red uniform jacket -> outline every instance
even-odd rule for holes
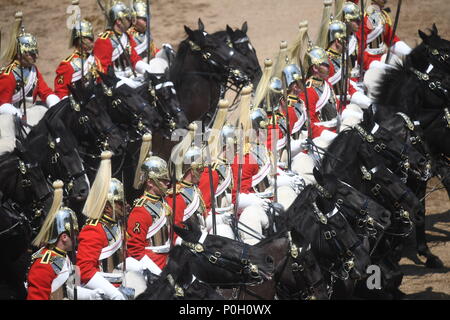
[[[323,130],[329,130],[335,132],[336,130],[332,128],[328,128],[315,124],[322,121],[319,119],[320,111],[321,110],[317,110],[318,104],[320,98],[313,85],[309,79],[307,85],[309,106],[309,112],[311,124],[312,134],[312,139],[320,136]],[[308,106],[306,103],[306,96],[303,90],[298,97],[305,102],[305,106]],[[332,91],[332,85],[326,80],[326,82]],[[331,91],[331,96],[333,96],[335,92]],[[338,100],[336,103],[338,104]]]
[[[50,300],[52,285],[53,280],[57,277],[55,270],[53,269],[51,259],[58,256],[64,257],[66,253],[61,250],[56,249],[52,250],[45,248],[40,253],[40,257],[33,261],[28,274],[28,291],[27,300]]]
[[[149,246],[149,242],[147,239],[147,234],[149,229],[154,223],[152,216],[143,205],[139,206],[135,206],[128,217],[127,232],[128,236],[127,245],[127,255],[139,260],[143,258],[145,254],[156,264],[162,269],[167,264],[167,253],[157,253],[145,248]],[[176,198],[176,202],[175,225],[182,227],[184,210],[186,206],[180,194]],[[156,200],[161,198],[146,193],[141,199],[148,200],[152,199]],[[168,196],[165,200],[169,206],[172,211],[173,207],[172,197]],[[174,233],[174,242],[177,236]]]
[[[241,182],[240,193],[255,193],[255,192],[252,186],[252,180],[253,176],[257,174],[259,170],[259,167],[256,160],[252,154],[248,152],[244,152],[242,169],[241,178]],[[232,165],[233,177],[232,202],[235,203],[236,201],[236,194],[238,186],[239,157],[238,153],[235,157]]]
[[[88,283],[95,273],[100,271],[100,261],[99,259],[103,248],[107,247],[109,243],[106,233],[102,224],[97,220],[88,220],[85,226],[84,226],[79,234],[79,242],[76,261],[77,261],[77,265],[80,269],[81,277],[81,283],[84,284]]]
[[[113,62],[112,59],[114,48],[112,41],[118,41],[113,31],[106,31],[95,41],[94,46],[93,53],[100,61],[101,66],[103,70],[107,71],[109,66],[111,66]],[[135,67],[136,63],[142,59],[135,50],[136,44],[133,38],[127,33],[126,34],[128,40],[129,50],[129,54],[131,62],[133,68]],[[118,35],[120,39],[122,35]],[[124,50],[127,50],[126,46]],[[120,44],[118,47],[120,48]]]
[[[202,173],[198,187],[201,192],[205,205],[207,213],[209,213],[211,209],[212,204],[211,199],[211,190],[210,186],[209,169],[208,167],[205,167],[203,172]],[[216,191],[219,184],[219,175],[217,171],[216,170],[215,171],[213,165],[212,168],[212,172],[213,188],[214,192]],[[216,204],[216,209],[217,207],[217,202]]]
[[[81,63],[80,54],[76,51],[70,56],[61,62],[56,71],[56,76],[54,82],[55,94],[61,99],[69,95],[69,91],[68,86],[74,83],[74,73],[77,71],[81,76]],[[101,67],[100,62],[97,58],[93,58],[95,59],[96,69],[104,73],[106,72]],[[89,68],[86,64],[82,67]],[[75,72],[74,65],[77,70]]]
[[[14,61],[0,73],[0,106],[5,103],[9,103],[13,104],[13,95],[20,89],[17,85],[18,79],[20,82],[21,74],[20,65],[18,61]],[[38,96],[44,103],[49,95],[53,94],[53,91],[49,88],[41,74],[35,65],[33,68],[36,72],[36,78],[34,87],[32,88],[32,92],[33,102],[35,102]]]

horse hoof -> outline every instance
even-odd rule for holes
[[[427,268],[431,268],[436,269],[443,268],[444,266],[443,262],[436,256],[433,255],[433,256],[428,257],[426,262],[425,265]]]

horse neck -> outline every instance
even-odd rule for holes
[[[405,66],[412,67],[418,70],[418,71],[425,72],[428,67],[431,64],[429,63],[425,45],[426,44],[422,43],[414,49],[411,53],[411,54],[406,57],[405,62]]]
[[[0,166],[1,166],[0,175],[0,190],[3,195],[3,201],[10,199],[19,203],[22,204],[27,201],[27,199],[20,184],[21,180],[19,175],[18,164],[19,159],[11,153],[3,162]]]

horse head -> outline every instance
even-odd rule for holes
[[[164,74],[154,74],[146,73],[145,76],[147,85],[148,83],[147,91],[149,94],[151,103],[155,109],[159,112],[164,121],[164,126],[170,130],[170,132],[179,128],[186,128],[189,123],[187,118],[184,112],[181,108],[174,85],[169,79],[169,72],[166,68]]]
[[[433,24],[430,35],[428,35],[422,31],[418,30],[419,35],[422,40],[425,53],[427,57],[427,61],[432,64],[439,68],[443,68],[447,73],[450,73],[450,41],[444,39],[438,34],[438,30],[435,24]]]
[[[273,258],[265,252],[264,248],[253,246],[220,236],[183,229],[174,225],[176,233],[183,239],[182,244],[190,249],[193,256],[192,263],[192,270],[195,276],[202,281],[207,283],[224,284],[238,283],[245,284],[254,284],[261,283],[265,280],[271,278],[274,270]]]
[[[255,89],[262,75],[262,70],[259,63],[256,52],[255,48],[253,47],[247,34],[248,28],[247,22],[245,21],[240,29],[238,28],[234,30],[228,25],[226,27],[227,40],[229,45],[236,49],[236,51],[240,53],[248,59],[247,63],[242,71],[246,73],[250,78],[252,82]]]
[[[106,149],[112,151],[115,155],[119,155],[123,153],[125,148],[126,139],[121,131],[113,122],[104,105],[97,100],[94,91],[94,87],[93,83],[89,88],[77,84],[76,87],[68,86],[71,93],[68,100],[70,108],[75,116],[75,120],[70,122],[74,126],[72,132],[76,135],[81,144],[88,149],[87,152],[99,156],[102,151]]]
[[[107,75],[100,73],[102,82],[97,89],[97,93],[106,99],[108,112],[115,123],[124,127],[127,132],[136,133],[141,136],[148,131],[156,131],[160,129],[163,120],[158,111],[151,107],[147,101],[136,91],[126,84],[119,84],[120,79],[115,76],[110,68]]]

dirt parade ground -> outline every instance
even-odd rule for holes
[[[281,40],[292,41],[296,35],[300,21],[308,20],[310,37],[315,39],[320,21],[323,1],[318,0],[151,0],[151,21],[152,35],[158,48],[164,43],[170,43],[176,51],[178,45],[186,36],[183,26],[186,25],[193,29],[197,29],[197,20],[201,17],[207,32],[211,33],[219,30],[224,30],[227,24],[234,28],[241,27],[244,22],[248,22],[248,35],[257,52],[261,66],[265,58],[275,58]],[[433,300],[450,299],[450,202],[447,194],[437,179],[432,179],[428,184],[429,191],[437,189],[426,198],[426,229],[431,251],[443,261],[445,266],[441,269],[426,268],[423,259],[412,252],[400,261],[405,276],[400,289],[406,293],[408,299],[428,299]],[[71,0],[0,0],[0,25],[3,47],[6,43],[16,10],[24,13],[24,25],[27,31],[37,36],[39,51],[38,66],[48,84],[53,87],[56,68],[61,60],[65,59],[71,52],[68,46],[69,34],[66,24],[69,14],[67,10]],[[403,4],[397,35],[413,48],[419,43],[418,28],[426,32],[435,22],[441,36],[446,39],[450,39],[450,0],[406,0]],[[96,35],[104,30],[105,20],[95,0],[81,0],[80,4],[82,17],[92,22]],[[391,17],[395,16],[397,0],[389,0],[388,5],[392,8]]]

